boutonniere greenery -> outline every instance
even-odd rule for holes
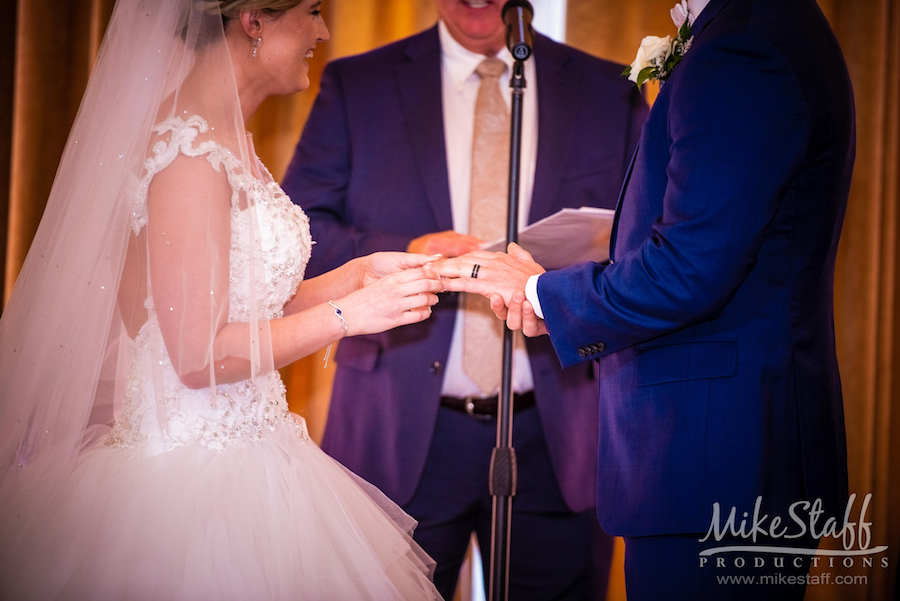
[[[623,75],[640,87],[647,81],[658,80],[662,83],[668,78],[690,48],[693,40],[691,29],[694,19],[688,8],[687,0],[683,0],[669,12],[678,30],[676,37],[666,36],[662,38],[655,36],[646,36],[642,41],[634,61],[623,71]]]

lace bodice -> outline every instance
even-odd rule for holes
[[[193,116],[186,119],[172,117],[153,129],[160,136],[144,166],[144,173],[132,196],[132,224],[135,234],[139,234],[148,222],[147,195],[152,178],[168,166],[180,155],[205,158],[216,171],[224,170],[232,190],[230,223],[231,239],[229,258],[229,322],[248,322],[254,306],[258,320],[282,318],[284,304],[293,297],[302,279],[312,246],[307,215],[293,204],[265,167],[257,160],[255,166],[262,177],[255,176],[230,149],[213,140],[199,138],[210,129],[202,117]],[[300,436],[306,438],[306,431],[288,412],[284,386],[277,372],[245,381],[217,385],[213,388],[189,389],[178,378],[165,347],[151,294],[145,302],[149,317],[131,345],[131,366],[122,407],[117,412],[115,425],[107,440],[107,445],[129,447],[144,446],[155,452],[196,442],[215,449],[222,449],[243,437],[253,440],[263,439],[266,430],[275,428],[284,423],[296,428]],[[263,274],[252,293],[250,289],[251,274]]]

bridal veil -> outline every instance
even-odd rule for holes
[[[268,324],[249,306],[250,322],[242,325],[240,340],[224,350],[214,348],[215,335],[228,316],[229,231],[211,222],[192,237],[192,254],[166,266],[164,273],[149,262],[148,235],[165,236],[165,232],[147,232],[145,206],[134,200],[146,194],[145,163],[154,153],[161,134],[153,126],[176,115],[205,115],[210,129],[201,135],[233,151],[242,166],[254,165],[254,156],[244,126],[230,53],[225,42],[219,3],[194,0],[118,0],[63,155],[42,220],[0,324],[0,560],[4,557],[6,536],[21,521],[39,517],[44,503],[54,503],[55,485],[73,470],[79,450],[109,430],[114,408],[125,399],[130,340],[148,317],[146,302],[151,285],[164,283],[177,299],[157,311],[170,323],[166,346],[173,361],[191,361],[193,388],[209,387],[210,404],[216,403],[217,366],[224,361],[239,365],[245,380],[274,371]],[[251,255],[248,268],[251,291],[266,284]],[[250,215],[250,237],[258,235],[252,198],[235,200]],[[166,412],[165,399],[157,399],[157,411]],[[252,254],[257,245],[246,243]]]

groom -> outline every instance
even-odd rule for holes
[[[626,583],[629,601],[665,599],[803,599],[804,585],[761,586],[725,584],[722,575],[773,576],[772,555],[722,551],[722,546],[782,547],[783,563],[801,577],[809,568],[798,547],[814,548],[818,541],[802,533],[787,511],[792,503],[809,524],[811,503],[821,498],[827,516],[842,516],[847,497],[844,423],[833,327],[833,270],[855,154],[854,111],[850,80],[838,44],[814,0],[688,0],[693,35],[681,62],[669,73],[648,119],[620,198],[608,264],[583,264],[547,273],[514,245],[509,255],[480,252],[445,261],[439,268],[452,289],[491,295],[494,311],[531,336],[547,332],[563,366],[599,360],[600,414],[598,516],[605,530],[626,539]],[[751,540],[740,535],[742,515],[750,525],[757,504],[768,531]],[[724,527],[732,507],[736,515],[734,532]],[[768,569],[754,570],[751,558],[761,556]],[[473,280],[473,264],[481,265]]]

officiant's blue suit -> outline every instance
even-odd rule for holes
[[[360,56],[334,61],[326,67],[318,97],[284,181],[285,191],[308,212],[315,242],[307,275],[322,273],[358,256],[385,250],[405,250],[411,240],[423,234],[453,229],[442,111],[441,53],[437,27]],[[380,334],[343,339],[338,346],[336,375],[322,448],[403,506],[410,502],[419,487],[436,430],[443,378],[458,306],[457,294],[444,294],[429,320]],[[613,208],[648,108],[640,95],[621,75],[621,66],[594,58],[537,34],[534,48],[537,76],[538,115],[537,160],[529,222],[533,222],[566,207],[592,206]],[[533,481],[541,490],[517,497],[514,509],[560,497],[571,512],[583,512],[595,507],[597,420],[595,365],[587,364],[563,371],[547,338],[527,341],[539,421],[552,466],[547,476],[556,480],[558,488]],[[458,461],[467,461],[465,440],[457,440]],[[527,549],[536,559],[557,549]],[[530,469],[528,456],[520,449],[521,470]]]
[[[553,344],[563,365],[600,360],[600,435],[598,509],[601,523],[608,532],[629,537],[708,532],[713,504],[751,512],[760,494],[768,514],[787,517],[788,503],[821,498],[830,514],[841,514],[847,486],[844,422],[833,325],[833,274],[838,241],[849,191],[855,144],[853,98],[846,66],[830,28],[813,0],[711,0],[694,25],[692,46],[662,88],[645,125],[619,203],[610,265],[584,264],[540,277],[538,294]]]

